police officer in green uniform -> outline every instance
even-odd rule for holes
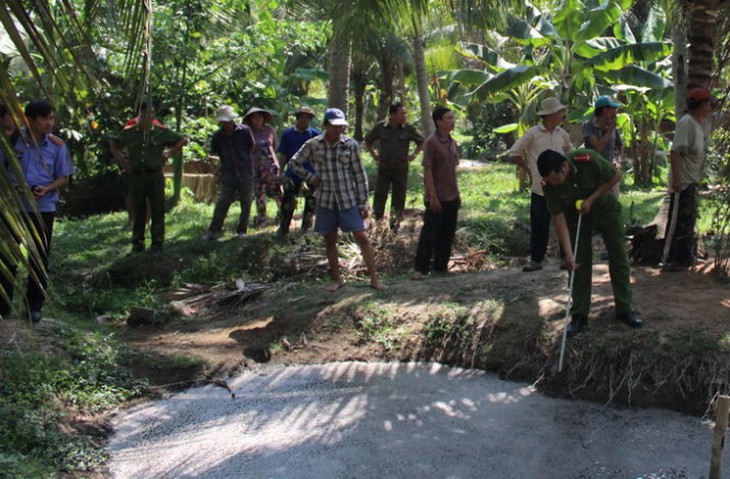
[[[548,210],[552,216],[560,243],[565,253],[566,266],[575,274],[572,294],[571,321],[567,332],[568,336],[573,336],[585,329],[590,308],[592,265],[592,238],[594,231],[601,233],[609,258],[609,269],[614,298],[617,319],[633,328],[640,328],[644,323],[639,313],[633,311],[633,303],[628,258],[625,246],[624,229],[621,220],[621,207],[615,195],[607,194],[621,179],[621,175],[611,163],[593,149],[579,149],[568,153],[566,157],[554,150],[546,150],[538,156],[538,170],[543,180],[543,187]],[[572,241],[574,240],[579,213],[582,217],[578,250],[574,256]]]
[[[144,239],[147,201],[149,201],[151,225],[151,251],[158,252],[162,251],[164,240],[164,183],[163,166],[167,159],[179,152],[188,140],[159,123],[155,122],[155,113],[153,108],[143,103],[136,124],[127,125],[123,130],[109,134],[111,149],[122,171],[129,173],[130,193],[134,215],[132,238],[132,252],[142,252],[145,248]],[[126,155],[122,152],[122,148],[126,148]]]
[[[397,231],[404,212],[406,199],[409,163],[414,160],[423,148],[424,138],[413,126],[407,123],[407,112],[403,104],[397,103],[390,106],[389,111],[389,118],[377,124],[364,138],[365,146],[372,156],[378,166],[374,193],[373,208],[376,221],[382,220],[385,212],[385,206],[389,191],[392,187],[390,226],[392,230]],[[416,145],[414,152],[409,154],[410,142]]]

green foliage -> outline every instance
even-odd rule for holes
[[[360,306],[356,314],[356,325],[358,333],[364,342],[374,342],[382,346],[387,349],[391,349],[397,344],[397,340],[405,334],[404,330],[398,325],[398,319],[391,314],[392,309],[386,305],[370,301]]]
[[[458,343],[462,343],[471,332],[473,319],[466,308],[462,305],[454,303],[441,304],[431,313],[431,317],[424,327],[425,345],[430,348],[434,348],[443,347],[447,341],[452,341]]]
[[[106,460],[106,453],[87,436],[75,431],[72,421],[62,413],[61,405],[86,412],[107,410],[126,400],[141,395],[144,385],[119,368],[120,346],[111,335],[94,332],[89,333],[65,326],[47,339],[55,344],[55,352],[35,350],[31,343],[20,348],[2,352],[0,358],[0,463],[5,462],[10,477],[47,477],[53,470],[84,471],[96,467]]]
[[[514,114],[508,102],[497,104],[470,105],[467,109],[467,115],[471,120],[468,127],[463,133],[470,139],[460,144],[461,153],[464,158],[494,160],[503,154],[508,148],[503,135],[498,135],[493,125],[502,125],[510,121]]]
[[[492,256],[513,256],[524,255],[528,249],[528,235],[525,230],[525,225],[529,225],[529,194],[517,191],[517,179],[514,165],[501,162],[487,162],[484,167],[463,173],[459,177],[463,205],[460,214],[460,221],[463,226],[462,232],[468,244],[474,248],[486,250]]]
[[[701,227],[709,222],[708,228],[711,235],[708,247],[715,255],[719,275],[727,279],[730,275],[730,189],[726,187],[730,179],[730,132],[726,121],[713,133],[714,151],[708,158],[708,169],[711,182],[725,186],[711,190],[700,205],[706,204],[711,214],[701,215],[699,221]],[[726,337],[724,343],[728,343]]]
[[[654,9],[645,25],[631,24],[625,10],[631,2],[612,0],[604,2],[561,2],[556,8],[528,8],[528,15],[512,15],[504,39],[489,31],[485,36],[489,45],[463,43],[458,51],[468,59],[485,67],[481,72],[473,68],[452,72],[451,100],[461,104],[512,103],[515,117],[490,125],[494,132],[513,133],[518,137],[537,120],[535,113],[540,100],[549,95],[555,95],[569,107],[570,122],[581,122],[597,96],[626,94],[628,102],[625,109],[636,122],[625,125],[624,137],[640,167],[636,168],[637,184],[648,185],[653,171],[652,161],[654,150],[663,146],[657,133],[659,124],[667,116],[672,84],[667,78],[667,65],[672,48],[670,42],[664,41],[665,19],[661,10]],[[479,118],[479,113],[472,111],[471,118]],[[613,28],[614,36],[604,36]]]

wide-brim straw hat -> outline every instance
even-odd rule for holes
[[[255,113],[261,113],[264,117],[264,121],[265,123],[269,123],[272,119],[272,114],[268,111],[258,107],[251,107],[245,114],[243,117],[243,120],[246,121],[250,115],[254,114]]]
[[[560,111],[567,109],[567,106],[561,104],[557,98],[553,97],[545,98],[541,103],[541,110],[537,112],[537,116],[544,116],[551,115]]]

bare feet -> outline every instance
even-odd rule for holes
[[[343,287],[344,284],[341,282],[333,282],[333,283],[325,287],[324,290],[330,292],[334,292],[338,290]]]
[[[415,280],[417,281],[422,280],[426,277],[420,272],[416,272],[411,276],[411,280]]]

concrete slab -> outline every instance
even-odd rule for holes
[[[712,434],[708,422],[668,411],[624,409],[545,397],[524,384],[502,381],[494,375],[433,364],[363,363],[335,363],[317,366],[273,367],[246,374],[227,382],[237,396],[233,400],[225,389],[213,386],[198,388],[133,409],[117,418],[116,433],[110,442],[110,467],[116,478],[419,478],[524,478],[557,479],[576,478],[657,479],[702,478],[708,475]],[[730,459],[725,457],[726,470],[730,470]]]

